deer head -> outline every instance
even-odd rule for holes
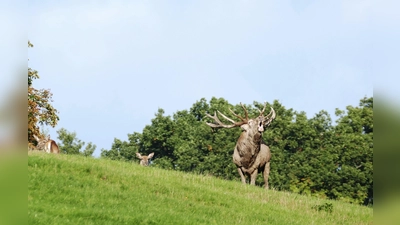
[[[276,116],[276,114],[273,108],[271,106],[271,112],[266,116],[263,115],[266,107],[266,103],[264,103],[264,107],[261,112],[258,108],[259,113],[260,112],[259,116],[253,119],[249,119],[248,117],[248,113],[246,109],[243,105],[244,104],[240,103],[245,113],[245,118],[242,117],[236,114],[230,109],[229,110],[233,115],[241,120],[242,121],[236,122],[229,118],[220,112],[219,111],[215,112],[214,111],[214,116],[212,116],[206,113],[206,116],[213,119],[216,123],[208,123],[206,122],[207,125],[214,128],[224,128],[241,127],[243,131],[249,132],[252,131],[262,133],[267,126],[269,126]],[[227,125],[221,122],[217,115],[217,113],[225,119],[231,122],[232,124]]]
[[[148,156],[144,156],[143,154],[143,157],[140,153],[136,153],[137,158],[141,159],[140,160],[140,165],[144,166],[148,166],[149,165],[149,161],[154,155],[154,153],[150,153]]]
[[[48,135],[48,136],[44,138],[40,138],[35,135],[33,135],[33,136],[37,142],[37,146],[36,147],[40,150],[44,150],[45,148],[46,143],[50,140],[50,135]]]

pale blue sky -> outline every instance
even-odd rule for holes
[[[196,101],[204,97],[209,101],[212,96],[224,98],[233,104],[279,100],[285,107],[306,112],[309,119],[321,110],[327,110],[333,119],[335,108],[345,109],[347,105],[357,106],[361,98],[373,96],[373,83],[384,86],[380,79],[398,73],[400,64],[398,54],[400,48],[399,15],[395,7],[390,7],[390,1],[219,1],[72,1],[30,1],[28,37],[36,47],[29,50],[29,66],[39,71],[41,78],[33,84],[38,88],[50,88],[53,94],[54,105],[59,111],[60,120],[57,126],[49,129],[52,139],[57,137],[56,130],[63,128],[77,132],[79,139],[97,144],[95,155],[99,156],[101,148],[109,149],[115,137],[127,141],[127,133],[141,132],[145,125],[150,124],[158,108],[163,108],[168,116],[179,110],[189,109]],[[399,82],[396,75],[392,83]]]

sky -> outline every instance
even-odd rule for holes
[[[62,127],[77,134],[78,139],[98,145],[94,155],[99,157],[101,148],[110,149],[114,139],[127,140],[127,133],[140,132],[149,124],[159,108],[165,109],[165,115],[190,108],[194,103],[202,98],[222,97],[232,104],[260,102],[277,100],[284,106],[299,112],[304,110],[309,118],[324,109],[335,119],[335,108],[344,109],[349,105],[358,106],[360,99],[373,96],[376,91],[390,95],[397,102],[399,94],[398,85],[399,64],[400,15],[392,4],[400,4],[394,1],[376,1],[366,0],[344,1],[283,0],[277,1],[116,1],[53,1],[29,1],[28,12],[27,37],[35,46],[28,51],[29,66],[39,72],[40,79],[34,81],[34,87],[48,89],[53,93],[53,105],[59,112],[60,120],[55,128],[46,127],[51,137],[58,142],[56,131]],[[9,7],[6,16],[12,16],[13,7]]]

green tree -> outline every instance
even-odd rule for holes
[[[365,98],[360,100],[359,107],[348,106],[346,111],[336,110],[336,113],[339,117],[334,132],[333,144],[338,156],[337,162],[338,166],[337,174],[338,178],[336,185],[332,189],[330,194],[335,198],[345,200],[350,202],[363,203],[368,204],[373,197],[373,98]]]
[[[135,157],[136,152],[139,152],[138,147],[135,143],[131,141],[136,135],[141,135],[137,133],[133,133],[135,134],[127,134],[130,139],[130,141],[129,142],[125,141],[121,141],[120,139],[115,138],[110,150],[102,149],[101,152],[101,157],[106,158],[108,158],[114,160],[129,161],[136,160],[136,155]]]
[[[291,146],[295,148],[291,151],[288,162],[289,167],[290,190],[294,192],[310,195],[317,195],[321,197],[326,197],[326,185],[330,183],[327,179],[332,173],[336,172],[337,167],[335,161],[338,157],[333,154],[331,142],[332,133],[331,120],[329,114],[325,111],[320,111],[313,119],[307,119],[304,113],[296,113],[296,120],[291,126],[292,133],[291,135],[293,142]]]
[[[157,163],[156,159],[164,158],[162,163],[166,163],[174,161],[175,159],[174,153],[175,147],[171,139],[175,131],[175,125],[170,116],[164,116],[165,111],[162,109],[160,107],[155,115],[155,118],[151,120],[151,125],[147,125],[143,130],[141,138],[141,143],[140,148],[143,154],[148,154],[154,151],[154,163]],[[170,168],[175,166],[173,164],[169,165],[165,165]]]
[[[170,138],[170,142],[175,146],[174,155],[173,159],[174,159],[173,163],[178,170],[190,172],[194,172],[198,173],[201,171],[208,153],[208,144],[205,138],[206,133],[205,130],[206,128],[202,122],[197,120],[197,118],[186,110],[182,110],[174,113],[173,118],[175,130],[173,136]]]
[[[201,98],[200,101],[196,101],[196,103],[194,103],[190,109],[190,113],[195,117],[197,121],[202,121],[205,115],[205,113],[209,111],[209,107],[210,107],[205,98]]]
[[[289,177],[291,168],[295,165],[288,164],[289,160],[291,156],[295,150],[293,140],[292,142],[293,137],[290,137],[296,132],[292,132],[291,129],[294,119],[295,113],[293,109],[286,109],[282,104],[275,100],[272,105],[267,104],[267,107],[273,107],[276,113],[276,118],[266,130],[263,135],[263,138],[266,144],[270,147],[272,155],[271,160],[271,169],[269,181],[270,185],[275,189],[280,190],[290,190],[290,181]]]
[[[33,87],[33,81],[40,78],[38,73],[39,72],[28,67],[28,144],[31,147],[36,146],[36,141],[32,135],[40,136],[44,136],[40,132],[40,125],[49,125],[55,127],[59,121],[58,112],[51,104],[52,100],[52,93],[48,90],[42,89],[38,90]],[[28,40],[28,48],[32,48],[33,44]]]
[[[83,155],[87,157],[88,156],[92,156],[92,155],[94,152],[96,148],[96,145],[94,144],[91,143],[93,142],[89,142],[86,146],[82,153]]]
[[[95,150],[96,149],[96,145],[95,145],[90,142],[88,143],[83,151],[81,151],[82,148],[85,144],[86,143],[77,138],[77,136],[76,132],[70,132],[65,129],[66,128],[61,128],[60,130],[56,131],[58,135],[58,139],[62,142],[58,144],[61,152],[65,154],[81,154],[85,156],[91,156]]]

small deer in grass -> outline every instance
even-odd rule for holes
[[[229,109],[232,114],[241,120],[240,122],[236,122],[218,111],[218,114],[222,116],[225,119],[231,122],[233,124],[226,125],[221,122],[217,116],[216,112],[214,112],[214,117],[206,113],[206,116],[213,119],[216,123],[205,123],[212,128],[224,128],[241,127],[242,131],[234,149],[233,157],[233,161],[237,167],[242,183],[246,183],[246,176],[250,177],[250,184],[254,185],[259,172],[263,173],[265,185],[264,184],[265,189],[269,189],[268,181],[270,170],[270,165],[271,153],[269,147],[263,142],[262,135],[266,127],[269,126],[276,116],[275,110],[271,107],[271,112],[266,116],[263,115],[266,106],[266,102],[262,111],[259,110],[259,116],[253,119],[248,119],[248,113],[245,107],[240,103],[245,113],[245,118],[242,117],[236,114],[230,109]]]
[[[140,165],[144,166],[148,166],[149,165],[149,161],[154,155],[154,153],[150,153],[148,156],[144,156],[143,154],[143,157],[140,153],[136,153],[137,158],[141,159],[140,160]]]
[[[49,135],[45,138],[39,138],[35,135],[32,136],[36,139],[36,140],[38,143],[36,147],[38,150],[47,152],[48,153],[53,153],[57,154],[60,153],[59,147],[58,146],[55,141],[50,139],[50,135]]]

